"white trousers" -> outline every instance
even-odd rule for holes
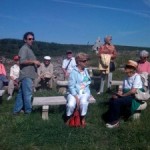
[[[78,95],[78,96],[80,103],[80,114],[81,116],[85,116],[87,113],[89,101],[90,95],[88,94],[80,94],[82,95]],[[67,96],[67,98],[66,111],[66,115],[69,116],[71,116],[73,114],[74,110],[76,107],[76,100],[74,96],[70,94]]]
[[[9,81],[8,88],[8,93],[11,97],[14,91],[15,86],[14,85],[14,81],[10,79]]]

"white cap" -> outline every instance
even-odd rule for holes
[[[44,59],[47,60],[51,60],[51,57],[49,56],[44,56]]]

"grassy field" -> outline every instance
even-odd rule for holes
[[[50,107],[49,114],[49,120],[45,121],[41,119],[41,107],[34,107],[31,115],[27,115],[21,114],[17,116],[12,116],[12,111],[14,104],[15,98],[15,94],[11,101],[6,101],[6,95],[3,96],[3,102],[0,106],[0,150],[150,150],[150,110],[149,106],[143,111],[140,119],[133,121],[131,118],[127,121],[121,120],[119,128],[113,129],[107,129],[104,122],[101,117],[103,113],[107,111],[107,103],[110,96],[109,94],[105,93],[101,95],[97,96],[96,92],[98,85],[97,81],[96,84],[91,86],[92,94],[96,99],[96,103],[89,105],[88,113],[86,118],[87,124],[86,128],[72,128],[65,126],[62,116],[64,115],[65,110],[65,106],[54,106]],[[34,95],[39,96],[46,96],[57,95],[57,91],[39,91]],[[114,77],[117,79],[122,77],[122,74],[119,72],[115,72]]]

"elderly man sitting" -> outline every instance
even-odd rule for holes
[[[42,63],[41,64],[39,68],[38,69],[38,78],[36,79],[35,80],[34,84],[35,88],[40,87],[38,86],[42,86],[42,88],[47,87],[49,87],[51,90],[53,85],[52,84],[53,80],[55,77],[53,74],[53,64],[51,62],[51,57],[49,56],[45,56],[44,58],[44,62]]]

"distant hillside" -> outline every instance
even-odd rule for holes
[[[81,51],[84,52],[88,53],[91,52],[92,48],[92,45],[82,45],[68,44],[64,44],[52,43],[36,41],[34,44],[33,48],[34,52],[38,58],[45,56],[43,55],[58,56],[65,55],[66,50],[70,49],[74,52],[76,53]],[[8,58],[12,58],[13,55],[17,54],[20,48],[23,44],[23,42],[22,40],[14,39],[0,39],[0,55]],[[119,51],[130,51],[146,49],[146,50],[150,51],[150,48],[140,47],[123,46],[115,45],[118,52]]]

